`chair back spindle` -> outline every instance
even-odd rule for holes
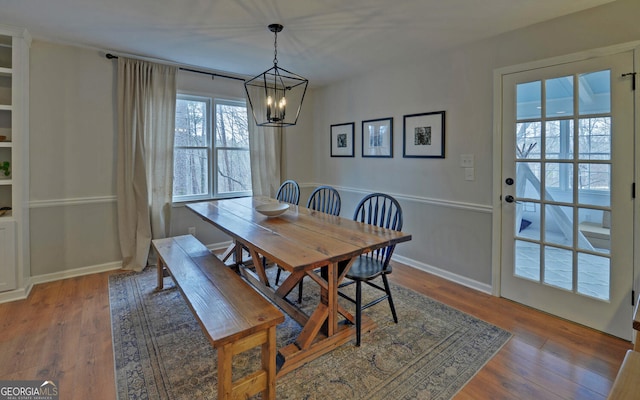
[[[336,216],[339,215],[341,207],[341,201],[340,196],[337,190],[330,186],[320,186],[313,191],[308,200],[307,204],[307,208]]]
[[[300,190],[298,183],[293,180],[285,180],[279,188],[276,197],[277,200],[285,202],[292,204],[297,205],[299,204]]]

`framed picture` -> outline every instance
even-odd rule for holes
[[[381,119],[362,121],[362,157],[384,157],[388,158],[393,157],[393,118],[385,118]]]
[[[331,125],[331,157],[354,157],[354,129],[355,123],[351,122],[352,123],[339,124]]]
[[[445,158],[445,111],[439,111],[419,114],[405,115],[404,120],[403,157],[441,158]]]

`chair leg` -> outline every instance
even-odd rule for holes
[[[281,268],[278,266],[276,267],[278,268],[277,271],[275,283],[277,286],[279,283],[279,281],[281,272]]]
[[[298,287],[299,292],[298,295],[298,303],[301,304],[302,302],[303,284],[304,278],[301,280],[300,281]]]
[[[361,305],[362,300],[361,291],[361,281],[356,281],[356,346],[360,347],[361,339],[361,320],[362,312]]]
[[[386,274],[383,274],[382,276],[385,288],[385,290],[388,296],[388,300],[392,315],[395,323],[398,323],[398,320],[391,293],[390,287],[387,278]]]

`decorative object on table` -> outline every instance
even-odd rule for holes
[[[331,132],[331,157],[354,157],[354,132],[355,122],[331,125],[330,134]]]
[[[409,158],[413,157],[422,158],[445,158],[445,111],[440,111],[418,114],[404,115],[403,142],[403,157]]]
[[[13,209],[10,207],[1,207],[0,210],[0,216],[4,216],[7,213]]]
[[[362,157],[378,157],[389,158],[393,157],[393,118],[385,118],[381,119],[378,119],[362,121]]]
[[[311,392],[318,399],[365,399],[370,400],[412,398],[450,399],[489,361],[511,336],[508,332],[418,293],[391,283],[400,323],[394,324],[387,307],[371,307],[366,314],[377,322],[377,327],[362,337],[362,346],[343,345],[279,378],[276,383],[277,398],[281,400],[307,398]],[[165,281],[165,290],[156,293],[157,276],[154,268],[147,268],[141,273],[117,273],[109,276],[109,296],[115,360],[115,374],[118,398],[156,398],[215,399],[217,394],[216,351],[210,344],[179,291],[171,280]],[[277,348],[282,348],[296,339],[301,327],[285,312],[285,322],[277,326]],[[240,368],[239,374],[260,364],[260,351],[252,351],[236,356],[234,366]],[[306,277],[304,311],[312,312],[321,292],[310,278]],[[369,299],[374,289],[363,286],[363,299]],[[274,267],[267,270],[269,281],[273,282]],[[343,305],[353,313],[353,306],[345,300]],[[297,295],[295,288],[288,297],[294,299]]]
[[[296,125],[309,81],[303,77],[278,66],[277,49],[277,34],[283,30],[283,24],[269,24],[268,29],[275,34],[274,43],[274,52],[273,67],[266,71],[245,82],[245,88],[256,125],[271,127],[282,127]]]
[[[268,203],[264,204],[255,207],[256,211],[264,215],[269,217],[278,216],[286,212],[289,208],[289,203]]]
[[[3,175],[5,177],[9,177],[11,174],[11,165],[9,161],[3,161],[5,162],[0,162],[0,169],[1,175]]]

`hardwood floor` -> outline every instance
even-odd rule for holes
[[[391,280],[512,332],[514,336],[460,392],[455,399],[605,399],[611,387],[626,351],[632,347],[631,343],[548,315],[509,301],[472,290],[426,273],[395,263]],[[28,299],[0,305],[0,380],[58,379],[60,399],[115,399],[115,388],[108,289],[108,272],[35,286]]]

